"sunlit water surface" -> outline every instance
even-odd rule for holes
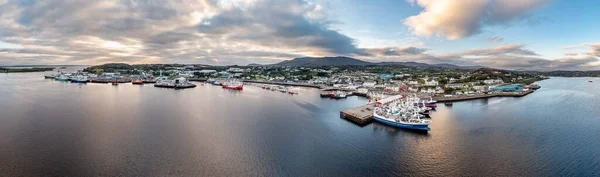
[[[263,90],[257,87],[247,86],[240,92],[225,90],[215,86],[198,84],[197,88],[181,90],[162,89],[147,85],[74,84],[43,79],[44,73],[1,73],[0,79],[0,176],[551,176],[600,176],[600,78],[555,78],[539,82],[543,89],[523,98],[496,98],[455,103],[451,108],[440,104],[433,116],[432,130],[425,134],[402,130],[375,123],[361,127],[339,118],[339,110],[361,105],[367,102],[365,98],[351,97],[345,100],[321,99],[316,89],[300,88],[300,95],[291,95]]]

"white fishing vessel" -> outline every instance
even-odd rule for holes
[[[408,98],[401,99],[384,104],[380,104],[375,108],[373,113],[375,121],[388,125],[401,128],[407,129],[427,131],[430,130],[429,125],[431,122],[431,120],[423,119],[425,117],[420,113],[427,109],[420,107],[413,104],[420,101],[417,97],[406,97]]]

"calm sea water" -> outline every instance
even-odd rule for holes
[[[430,131],[425,134],[406,131],[374,123],[362,128],[339,118],[339,110],[364,104],[367,100],[355,97],[342,100],[321,99],[315,89],[301,89],[300,95],[289,95],[248,86],[241,92],[231,91],[208,85],[200,85],[195,89],[177,90],[155,88],[151,85],[72,84],[43,79],[44,73],[20,73],[16,74],[0,74],[0,176],[600,176],[600,78],[555,78],[539,82],[542,88],[533,94],[520,98],[496,98],[455,103],[451,108],[440,105],[438,111],[434,113]]]

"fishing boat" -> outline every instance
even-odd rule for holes
[[[426,117],[420,114],[425,109],[414,105],[414,102],[419,102],[418,98],[414,97],[410,97],[399,101],[395,101],[388,104],[379,106],[375,108],[373,114],[375,122],[376,121],[387,125],[405,129],[424,131],[428,131],[431,129],[428,127],[432,120],[424,119],[422,118]]]
[[[374,119],[377,122],[396,127],[406,129],[428,131],[430,130],[429,125],[432,121],[420,119],[413,115],[402,115],[390,116],[386,117],[386,116],[378,114],[377,112],[382,112],[381,108],[375,108]]]
[[[232,80],[222,83],[222,88],[226,89],[235,90],[243,90],[243,84],[240,82],[233,80]]]
[[[434,109],[437,107],[437,101],[430,99],[430,100],[425,102],[424,105],[426,107],[428,107]]]
[[[142,79],[134,79],[133,81],[132,79],[132,84],[139,85],[143,84],[144,83]]]
[[[342,91],[336,91],[338,92],[334,92],[331,98],[336,99],[342,99],[347,97],[347,93]]]
[[[60,75],[57,77],[55,77],[55,80],[60,81],[68,81],[69,77],[65,75]]]
[[[175,89],[179,89],[192,88],[196,87],[196,85],[190,82],[185,78],[183,77],[179,77],[181,78],[176,78],[174,81]]]
[[[332,96],[332,92],[321,92],[320,95],[320,97],[327,98],[333,97]]]
[[[74,83],[86,83],[88,82],[88,78],[87,76],[79,75],[75,75],[77,76],[73,76],[71,79],[71,82]]]

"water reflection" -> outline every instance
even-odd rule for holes
[[[361,127],[340,118],[338,111],[367,103],[367,99],[354,97],[343,100],[321,99],[315,89],[299,88],[300,95],[291,95],[248,86],[241,93],[206,84],[193,89],[177,90],[155,88],[151,85],[74,84],[43,79],[43,73],[22,73],[18,74],[0,74],[0,170],[4,176],[417,176],[484,176],[488,175],[519,176],[593,176],[599,172],[600,151],[595,147],[600,146],[600,110],[596,107],[600,102],[596,90],[600,81],[588,84],[586,79],[553,79],[540,82],[543,88],[533,94],[520,98],[493,98],[455,103],[450,107],[440,104],[432,116],[431,131],[425,133],[409,131],[374,123]]]

